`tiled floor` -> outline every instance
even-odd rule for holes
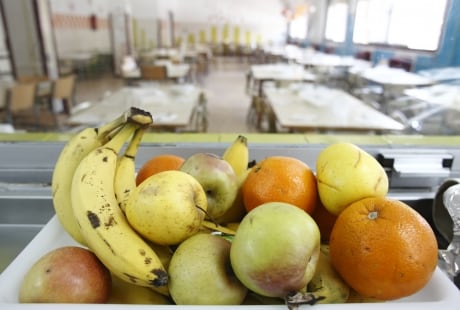
[[[241,133],[255,131],[246,125],[246,115],[250,100],[245,91],[245,75],[248,65],[242,63],[236,59],[218,59],[211,67],[209,74],[205,76],[201,85],[206,95],[207,99],[208,119],[209,123],[207,132],[212,133]],[[86,101],[94,102],[113,91],[123,87],[123,80],[108,76],[100,79],[95,79],[81,80],[77,82],[76,91],[76,101],[79,103]]]

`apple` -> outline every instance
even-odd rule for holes
[[[180,244],[174,253],[170,263],[168,271],[169,275],[169,288],[170,294],[175,303],[179,305],[238,305],[242,303],[247,293],[247,289],[235,276],[232,271],[229,258],[231,243],[227,240],[219,236],[205,233],[199,233],[189,238]]]
[[[289,294],[302,290],[314,276],[320,253],[320,232],[316,223],[308,213],[291,204],[280,202],[270,202],[261,205],[251,211],[243,218],[233,239],[230,253],[231,265],[236,275],[245,286],[252,291],[263,296],[284,298]]]
[[[125,210],[126,217],[131,226],[141,235],[145,238],[159,245],[174,245],[178,244],[199,231],[207,209],[207,199],[205,191],[198,181],[190,175],[184,172],[176,170],[168,170],[152,175],[142,182],[131,194],[128,199]]]
[[[340,142],[329,145],[319,153],[316,163],[316,172],[318,192],[321,201],[325,208],[331,213],[338,216],[347,206],[354,202],[367,197],[384,197],[388,193],[389,187],[388,177],[385,171],[378,161],[368,153],[359,147],[351,143]]]
[[[186,159],[184,163],[181,165],[180,170],[189,174],[198,180],[204,189],[206,193],[208,204],[208,217],[213,220],[225,214],[227,210],[231,208],[237,196],[238,190],[238,179],[231,165],[220,157],[214,154],[208,153],[195,153]]]
[[[111,288],[111,276],[109,271],[92,252],[84,248],[73,246],[65,246],[50,251],[37,260],[30,268],[25,275],[20,285],[19,294],[19,303],[104,303],[109,299]]]

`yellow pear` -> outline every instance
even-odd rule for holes
[[[112,304],[161,304],[163,305],[172,304],[172,301],[165,296],[156,292],[148,287],[144,287],[129,283],[119,278],[112,274],[112,284],[111,293],[107,302],[107,303]]]
[[[387,175],[384,169],[374,157],[356,145],[349,143],[342,142],[329,145],[319,153],[316,163],[316,173],[319,196],[322,203],[329,212],[336,215],[340,214],[347,206],[356,201],[368,197],[384,197],[388,193],[389,183]]]

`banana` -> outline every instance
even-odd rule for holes
[[[247,139],[244,135],[239,135],[225,150],[222,156],[222,158],[228,162],[232,167],[240,183],[240,185],[245,178],[247,174],[249,159],[249,151],[247,143]]]
[[[55,164],[51,184],[53,205],[58,218],[65,231],[76,241],[81,244],[85,245],[85,241],[82,236],[80,230],[74,217],[70,198],[71,184],[74,171],[82,159],[91,151],[107,142],[110,138],[110,134],[126,122],[128,117],[128,112],[125,112],[119,117],[99,128],[85,128],[72,137],[68,141],[61,151]]]
[[[81,228],[81,232],[89,247],[113,274],[126,281],[141,286],[149,287],[164,295],[168,295],[168,274],[154,250],[131,228],[118,204],[114,190],[114,180],[118,157],[123,145],[139,126],[132,122],[128,122],[119,133],[118,133],[106,144],[89,153],[80,163],[75,172],[72,183],[71,198],[74,214]]]
[[[146,127],[139,127],[136,131],[134,135],[126,149],[123,155],[118,159],[114,182],[114,189],[117,200],[120,207],[124,212],[125,210],[126,203],[132,190],[136,189],[135,170],[135,158],[141,141],[144,134],[146,130]]]
[[[321,249],[317,267],[315,274],[312,279],[308,284],[306,288],[295,294],[286,298],[286,303],[290,309],[294,309],[297,306],[303,304],[308,304],[312,305],[317,303],[320,304],[345,303],[347,302],[350,294],[350,287],[344,282],[333,268],[330,262],[329,251],[329,247],[326,245],[321,245]]]

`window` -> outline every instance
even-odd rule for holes
[[[360,44],[384,44],[394,46],[401,46],[409,49],[433,51],[437,50],[442,31],[447,0],[358,0],[356,9],[354,30],[353,35],[353,42]]]
[[[325,34],[325,39],[335,42],[340,43],[345,41],[346,31],[347,27],[348,3],[343,0],[333,0],[329,5],[327,11],[326,23]]]

